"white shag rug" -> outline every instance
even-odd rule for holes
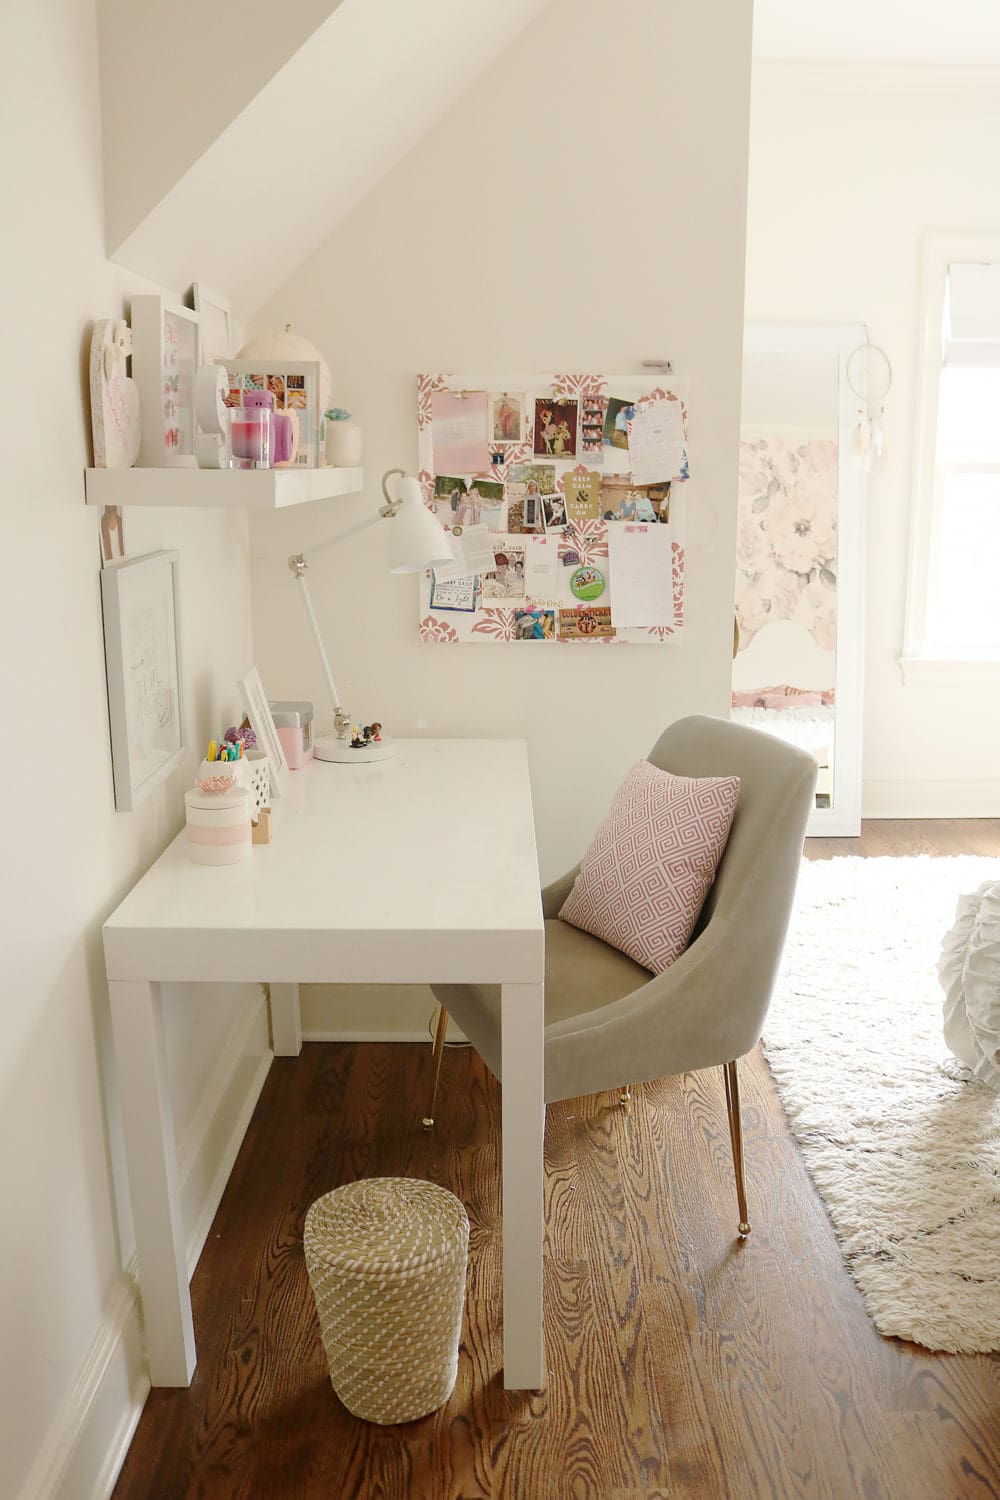
[[[880,1332],[951,1353],[1000,1351],[1000,1098],[951,1058],[942,1036],[942,993],[936,970],[943,936],[954,920],[957,897],[1000,875],[1000,860],[976,857],[841,858],[803,862],[783,963],[765,1028],[765,1050],[784,1108],[873,1321]]]

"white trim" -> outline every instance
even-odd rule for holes
[[[914,657],[899,657],[904,685],[948,684],[954,686],[968,686],[1000,683],[1000,656],[976,659],[968,656],[950,657],[925,655]]]
[[[827,353],[838,357],[838,516],[837,629],[832,807],[816,809],[809,818],[808,836],[854,836],[860,831],[861,798],[862,712],[864,667],[866,484],[864,472],[851,463],[851,440],[858,404],[846,381],[846,362],[851,352],[868,339],[863,325],[788,323],[759,324],[747,322],[744,331],[744,353]]]
[[[417,1029],[410,1027],[402,1027],[397,1030],[387,1028],[372,1030],[357,1028],[336,1030],[323,1028],[303,1031],[303,1041],[316,1042],[357,1043],[408,1042],[426,1043],[430,1046],[433,1039],[429,1034],[427,1028]]]
[[[935,493],[938,471],[936,463],[936,437],[941,365],[943,354],[943,318],[947,268],[952,261],[1000,260],[1000,237],[983,235],[947,235],[936,233],[924,237],[919,299],[920,337],[917,367],[917,405],[911,493],[912,497],[903,644],[901,663],[914,667],[917,661],[934,655],[926,648],[926,618],[930,563],[940,516]],[[909,676],[907,665],[903,665],[905,682],[918,681],[918,675]]]
[[[883,63],[877,62],[755,59],[752,64],[751,87],[797,89],[812,91],[892,93],[989,94],[1000,92],[1000,66],[991,64]]]

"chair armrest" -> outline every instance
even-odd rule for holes
[[[544,920],[550,920],[556,918],[572,887],[580,868],[579,864],[570,871],[544,887],[541,893]]]

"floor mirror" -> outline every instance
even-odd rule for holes
[[[867,340],[863,326],[747,324],[745,328],[741,430],[732,718],[802,747],[818,761],[816,803],[807,832],[813,836],[854,836],[860,831],[864,590],[864,472],[857,459],[855,440],[860,404],[848,381],[848,360]]]

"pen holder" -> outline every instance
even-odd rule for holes
[[[239,760],[228,762],[202,760],[196,778],[203,779],[216,775],[231,775],[235,777],[237,785],[249,791],[251,798],[251,815],[255,821],[259,811],[270,803],[269,762],[265,752],[258,750],[250,750]]]
[[[187,854],[193,862],[212,865],[234,864],[250,858],[252,853],[251,830],[251,797],[247,788],[236,785],[221,792],[197,786],[185,794]],[[198,778],[202,780],[225,779],[225,767],[214,763],[207,763],[211,768],[209,776]]]

